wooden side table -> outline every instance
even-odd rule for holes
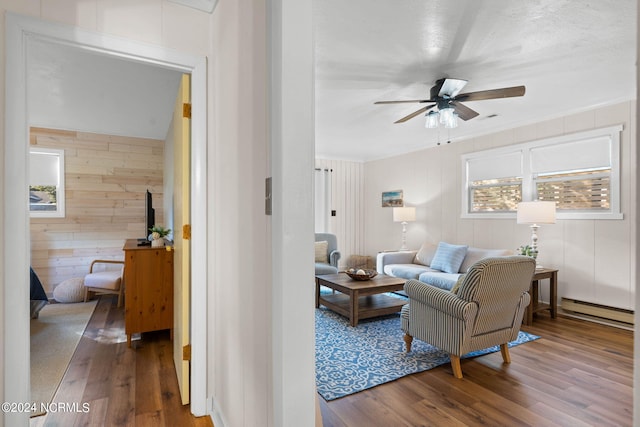
[[[549,310],[552,318],[556,319],[557,311],[557,277],[558,269],[541,268],[543,269],[536,269],[531,284],[530,291],[531,301],[526,310],[524,318],[524,325],[531,325],[533,320],[533,314],[545,310]],[[543,303],[539,301],[539,282],[546,279],[549,279],[549,304]]]

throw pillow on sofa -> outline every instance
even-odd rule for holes
[[[328,263],[327,253],[328,247],[328,242],[326,241],[317,241],[319,242],[315,242],[315,262],[326,263]]]
[[[430,266],[436,251],[437,247],[436,245],[430,242],[425,242],[421,247],[417,253],[415,257],[415,263],[427,266]]]
[[[463,262],[460,268],[460,272],[467,272],[470,267],[478,261],[485,258],[492,257],[506,256],[513,255],[513,251],[508,250],[504,249],[485,249],[479,248],[469,247],[467,251]]]
[[[464,260],[468,247],[467,245],[454,245],[443,242],[439,242],[437,249],[430,266],[433,269],[439,270],[448,273],[458,273],[461,266]]]

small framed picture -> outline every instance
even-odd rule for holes
[[[382,207],[403,207],[403,190],[395,190],[393,191],[382,192]]]

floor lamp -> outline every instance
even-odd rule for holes
[[[538,251],[537,246],[538,238],[537,231],[539,227],[539,224],[552,224],[556,222],[556,203],[552,201],[534,201],[530,202],[522,202],[518,204],[517,211],[517,224],[530,224],[531,232],[531,249],[532,257],[537,260]],[[537,268],[542,268],[539,264]]]
[[[415,207],[393,207],[393,222],[401,222],[403,227],[402,230],[402,245],[400,249],[401,251],[407,250],[406,241],[406,227],[407,223],[415,221],[416,217],[416,211]]]

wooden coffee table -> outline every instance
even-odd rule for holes
[[[406,279],[392,277],[381,274],[367,281],[360,281],[352,279],[344,273],[321,275],[316,276],[316,308],[322,305],[337,313],[349,318],[350,326],[356,326],[359,320],[399,312],[408,301],[401,298],[390,297],[382,294],[389,292],[402,290]],[[320,295],[321,285],[330,288],[338,292],[330,295]]]

